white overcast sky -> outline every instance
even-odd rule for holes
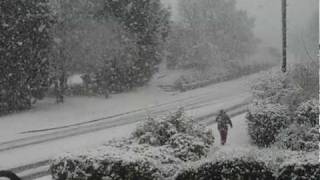
[[[256,24],[255,31],[257,36],[265,43],[272,46],[280,47],[281,33],[281,0],[237,0],[237,6],[242,9],[248,11],[249,15],[256,18]],[[307,23],[311,16],[315,11],[317,12],[319,7],[318,0],[288,0],[288,30],[289,32],[295,29],[302,29]],[[173,16],[176,16],[176,0],[162,0],[167,4],[171,6],[173,11]]]

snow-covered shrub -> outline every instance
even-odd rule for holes
[[[55,161],[51,166],[51,171],[53,179],[58,180],[74,180],[78,179],[97,180],[109,179],[110,180],[133,180],[137,179],[146,180],[154,180],[161,179],[157,168],[156,168],[148,161],[143,160],[143,159],[135,161],[126,161],[122,159],[117,159],[113,157],[109,157],[103,160],[96,160],[96,159],[84,156],[72,158],[63,158]]]
[[[201,157],[206,156],[209,151],[210,145],[208,144],[198,137],[196,137],[180,133],[173,135],[169,140],[169,144],[170,146],[173,150],[174,155],[180,159],[186,161],[190,161],[188,160],[194,161],[199,160]]]
[[[315,58],[311,60],[311,59],[304,60],[294,65],[291,69],[292,69],[289,73],[292,78],[297,85],[302,89],[301,97],[304,99],[316,98],[317,100],[319,97],[319,62],[315,55]],[[315,43],[312,47],[317,47]],[[314,51],[318,53],[318,50]]]
[[[319,149],[320,135],[319,130],[319,126],[313,127],[309,125],[300,124],[294,123],[287,128],[283,130],[277,135],[275,145],[280,148],[289,149],[295,151],[314,151]]]
[[[234,159],[231,160],[217,161],[206,163],[197,168],[191,168],[183,172],[177,176],[176,180],[189,180],[212,179],[217,180],[232,179],[242,180],[255,179],[260,179],[271,180],[275,179],[271,170],[267,168],[267,166],[262,162],[254,160]]]
[[[313,127],[317,125],[319,125],[319,103],[318,99],[313,99],[300,104],[295,112],[295,119],[298,123],[309,124]]]
[[[246,117],[248,124],[248,131],[250,136],[253,143],[261,147],[265,147],[269,146],[274,143],[275,137],[279,134],[281,130],[287,127],[290,121],[290,117],[289,116],[287,107],[279,104],[270,104],[259,103],[250,106],[248,113]]]
[[[185,167],[177,176],[176,180],[218,179],[239,179],[243,180],[252,179],[270,180],[277,179],[307,179],[319,179],[320,168],[318,159],[319,155],[317,151],[311,152],[301,152],[284,150],[273,148],[266,148],[260,149],[256,147],[244,148],[245,147],[233,148],[229,148],[227,147],[214,152],[210,158],[203,161],[199,161]]]
[[[214,138],[212,132],[205,129],[205,127],[199,124],[193,120],[185,116],[183,109],[181,109],[174,113],[173,113],[166,117],[157,119],[149,117],[148,120],[135,130],[133,134],[133,138],[137,140],[138,143],[143,144],[148,144],[152,146],[165,146],[169,148],[173,149],[174,155],[179,158],[185,161],[188,160],[197,160],[206,155],[214,141]]]
[[[320,170],[319,153],[318,151],[314,151],[312,152],[304,152],[292,153],[290,157],[285,160],[279,167],[276,174],[277,175],[277,179],[282,180],[292,179],[305,180],[316,180],[320,179]]]
[[[49,52],[52,41],[50,29],[54,21],[50,8],[48,4],[49,0],[0,0],[0,15],[1,19],[0,26],[0,114],[27,109],[38,99],[43,98],[49,85]]]
[[[184,115],[184,111],[182,109],[163,118],[150,118],[134,131],[133,136],[127,139],[111,141],[90,153],[86,153],[82,155],[69,156],[58,159],[52,164],[51,169],[52,174],[55,179],[92,179],[96,180],[104,178],[113,180],[148,179],[172,179],[180,170],[184,166],[184,162],[190,160],[194,161],[206,156],[210,148],[214,141],[214,138],[211,131],[206,131],[204,127],[198,124]]]
[[[319,180],[320,178],[320,163],[315,164],[313,163],[292,163],[294,164],[289,164],[284,166],[279,169],[279,173],[277,177],[278,180],[287,180],[291,179],[300,180]]]
[[[254,83],[251,88],[252,90],[254,101],[263,101],[264,103],[279,104],[286,105],[289,109],[294,111],[295,109],[301,101],[300,96],[301,89],[299,89],[288,75],[289,74],[284,74],[280,72],[274,72],[272,71],[262,75],[261,78],[257,79]]]
[[[308,101],[301,104],[297,109],[294,114],[293,119],[296,121],[287,128],[283,130],[279,134],[276,139],[276,146],[282,148],[288,149],[296,151],[312,151],[320,149],[318,145],[320,140],[320,136],[318,122],[319,124],[319,104],[317,99],[313,99]]]
[[[96,180],[102,179],[119,180],[161,180],[175,176],[182,166],[182,161],[171,155],[170,149],[162,147],[155,147],[144,144],[137,144],[136,142],[129,140],[119,140],[115,141],[112,141],[90,152],[85,153],[85,155],[69,155],[59,158],[52,162],[52,164],[50,168],[53,178],[59,180],[83,179]]]

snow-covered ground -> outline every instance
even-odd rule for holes
[[[245,118],[245,114],[243,114],[232,118],[233,128],[229,128],[228,136],[227,141],[225,146],[219,147],[222,148],[233,148],[246,147],[251,146],[250,141],[250,140],[247,129],[247,124]],[[217,125],[215,124],[214,124],[207,127],[213,129],[214,135],[216,139],[215,140],[215,144],[216,146],[220,146],[220,137],[219,133],[217,129]]]
[[[28,111],[18,113],[0,117],[0,143],[6,142],[12,140],[22,138],[33,134],[22,134],[22,132],[71,125],[77,123],[86,122],[94,119],[132,111],[140,109],[146,112],[153,107],[163,104],[174,102],[174,107],[184,106],[189,99],[197,97],[207,95],[209,94],[211,99],[215,101],[214,103],[218,105],[224,103],[234,104],[237,100],[241,101],[246,98],[250,97],[249,88],[248,83],[254,79],[256,75],[247,76],[236,80],[217,84],[202,88],[197,89],[182,93],[176,92],[166,92],[157,86],[163,82],[167,81],[162,78],[169,79],[172,77],[159,74],[149,86],[137,89],[131,92],[113,95],[108,99],[105,99],[97,97],[77,97],[67,98],[65,104],[55,104],[54,100],[48,98],[36,104],[34,108]]]
[[[230,150],[231,149],[237,150],[237,148],[241,148],[250,147],[251,145],[249,141],[249,137],[247,133],[247,126],[245,122],[245,115],[243,114],[232,118],[232,121],[234,126],[233,128],[229,130],[229,133],[227,143],[225,146],[221,146],[220,143],[220,137],[215,124],[209,126],[207,127],[213,130],[215,138],[215,146],[219,148],[221,150],[226,149]],[[98,137],[98,139],[101,138],[101,141],[97,140],[97,144],[91,143],[93,146],[90,147],[90,142],[87,147],[88,149],[93,148],[98,144],[106,141],[103,141],[109,139],[113,137],[122,137],[129,136],[129,135],[133,130],[135,126],[136,125],[132,125],[124,127],[120,133],[116,130],[115,130],[111,132],[104,131],[106,132],[101,132],[105,138],[105,139]],[[85,145],[86,140],[87,140],[93,137],[88,136],[84,136],[85,139],[79,141],[79,140],[74,139],[74,142],[79,142],[80,144],[84,143]],[[36,180],[52,180],[50,176],[46,176],[38,179]],[[74,150],[72,151],[77,151],[77,148],[71,148]],[[65,151],[63,149],[61,150],[57,148],[61,152]],[[82,147],[81,151],[85,151]],[[112,133],[117,132],[116,135]],[[70,152],[73,150],[68,150]]]
[[[108,99],[103,99],[96,97],[79,97],[67,98],[65,103],[59,105],[55,104],[53,99],[46,99],[38,103],[32,110],[6,116],[0,118],[0,143],[35,135],[41,135],[41,133],[32,133],[22,134],[21,132],[71,125],[76,123],[87,122],[93,119],[139,110],[146,115],[152,109],[154,111],[165,105],[170,107],[176,107],[183,106],[187,104],[194,109],[187,111],[188,114],[196,117],[216,111],[221,108],[226,108],[241,103],[250,97],[250,82],[255,79],[257,75],[253,75],[230,81],[217,84],[181,93],[179,92],[166,92],[157,86],[168,81],[162,79],[172,77],[159,74],[150,85],[131,92],[121,94],[113,95]],[[7,169],[36,162],[53,158],[63,153],[94,148],[114,138],[128,137],[138,123],[135,123],[113,128],[66,138],[16,149],[0,152],[0,160],[7,163],[0,165],[0,169]],[[239,116],[233,119],[234,123],[234,128],[230,130],[229,140],[225,147],[229,147],[240,143],[245,146],[249,144],[243,116]],[[220,138],[214,124],[212,126],[218,146]]]

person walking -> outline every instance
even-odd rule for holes
[[[232,129],[232,122],[230,118],[224,110],[220,110],[220,111],[217,117],[216,118],[217,126],[220,134],[221,140],[221,145],[225,145],[225,144],[227,140],[228,130],[228,126],[229,124]]]

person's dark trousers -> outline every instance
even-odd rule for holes
[[[228,131],[227,129],[219,129],[221,140],[221,145],[224,145],[225,144],[227,139]]]

